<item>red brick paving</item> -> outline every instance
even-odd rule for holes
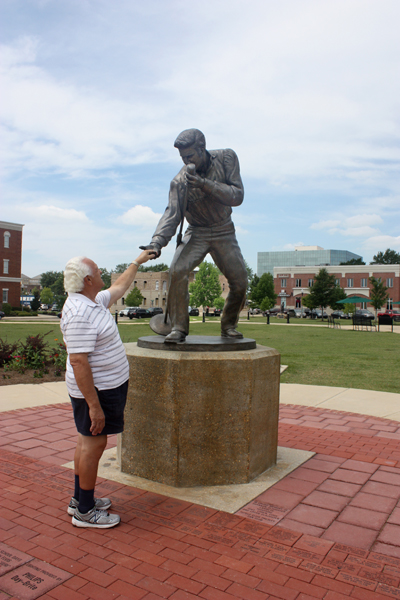
[[[73,485],[73,473],[61,466],[73,458],[75,435],[70,406],[60,405],[21,410],[0,414],[2,460],[0,466],[2,509],[0,516],[0,549],[23,552],[38,564],[50,564],[69,579],[38,596],[42,600],[123,600],[130,599],[157,600],[161,599],[260,600],[380,600],[400,597],[400,426],[397,422],[323,409],[292,406],[282,406],[279,445],[317,452],[315,456],[234,515],[132,488],[110,481],[100,480],[97,490],[112,497],[115,510],[121,514],[122,524],[116,529],[97,531],[78,530],[72,527],[66,508]],[[11,597],[4,593],[0,576],[0,600]],[[109,446],[116,445],[115,437],[109,439]]]

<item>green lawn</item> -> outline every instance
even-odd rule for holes
[[[289,325],[279,326],[270,326],[257,324],[251,322],[242,324],[238,327],[246,337],[255,338],[258,344],[276,348],[281,354],[281,362],[289,367],[282,376],[282,382],[368,389],[400,393],[399,379],[400,367],[400,335],[393,333],[381,333],[365,331],[351,331],[307,326],[293,327]],[[47,337],[50,343],[55,343],[54,338],[62,339],[58,324],[9,324],[0,322],[0,337],[11,341],[40,333],[51,332]],[[119,328],[123,342],[135,342],[139,337],[152,334],[147,323],[120,319]],[[204,322],[191,322],[191,334],[202,335],[219,335],[220,323]]]

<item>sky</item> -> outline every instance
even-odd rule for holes
[[[245,192],[244,203],[232,211],[242,255],[255,272],[257,268],[257,252],[290,250],[299,245],[317,245],[327,249],[343,249],[361,255],[368,264],[376,253],[390,248],[400,252],[400,108],[399,37],[400,2],[394,0],[207,0],[191,3],[175,0],[0,0],[1,37],[1,199],[0,220],[24,224],[22,272],[31,277],[48,270],[61,271],[71,256],[86,255],[108,270],[138,257],[140,245],[148,243],[168,202],[169,183],[183,165],[173,142],[182,130],[194,127],[204,131],[208,149],[233,148],[239,157]],[[156,262],[171,263],[175,245],[174,238]]]

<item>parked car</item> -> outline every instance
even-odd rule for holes
[[[294,309],[294,316],[297,318],[304,318],[306,317],[306,313],[301,309],[298,308]]]
[[[388,316],[392,317],[394,321],[400,321],[400,311],[396,309],[391,309],[384,312],[382,312],[378,313],[378,317],[381,316]]]
[[[129,311],[132,310],[138,307],[126,307],[120,311],[119,315],[120,317],[127,316],[128,316]]]
[[[219,309],[215,308],[213,313],[211,313],[211,316],[220,316],[221,314],[221,309]]]
[[[163,308],[161,307],[152,307],[148,309],[149,311],[151,316],[153,316],[157,314],[163,314]]]
[[[313,309],[310,314],[311,318],[318,318],[316,319],[322,318],[322,311],[319,309]],[[324,319],[328,317],[327,313],[324,310],[323,315],[323,317]]]
[[[199,309],[194,307],[190,307],[189,305],[189,316],[199,316]]]
[[[355,316],[362,317],[367,319],[374,320],[375,317],[373,313],[370,311],[366,309],[359,309],[355,311]]]
[[[148,309],[141,308],[135,307],[128,312],[128,315],[129,319],[137,318],[138,319],[145,318],[149,318],[152,316],[151,315]]]
[[[348,315],[345,315],[347,314],[343,312],[345,311],[338,310],[331,312],[331,317],[338,319],[343,319],[348,318]]]
[[[273,308],[268,310],[263,313],[264,316],[268,314],[272,316],[275,316],[281,312],[281,308],[279,307],[275,307]]]

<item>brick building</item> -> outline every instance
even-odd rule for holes
[[[35,289],[39,290],[42,289],[41,282],[42,273],[32,278],[22,273],[21,276],[21,286],[22,290],[26,293],[30,293]]]
[[[392,308],[392,302],[400,302],[400,265],[336,265],[323,267],[330,274],[334,274],[338,285],[343,288],[347,296],[365,296],[366,300],[362,308],[370,308],[369,299],[372,287],[368,277],[373,276],[377,279],[381,279],[388,289],[389,298],[387,304],[387,308]],[[298,267],[274,267],[274,276],[275,291],[278,295],[277,304],[290,308],[301,308],[301,298],[308,293],[313,284],[315,275],[321,270],[322,266],[306,267]]]
[[[8,222],[0,221],[0,285],[1,289],[0,304],[7,303],[14,307],[20,307],[21,275],[22,243],[22,230],[24,225]]]
[[[164,271],[160,272],[138,272],[135,280],[123,297],[109,309],[113,312],[122,310],[125,305],[125,298],[134,287],[138,288],[144,298],[141,307],[145,308],[156,307],[161,307],[165,309],[167,301],[169,277],[169,271]],[[221,296],[226,299],[229,289],[227,280],[222,274],[219,277],[222,291]],[[196,270],[189,275],[189,284],[195,280]],[[119,273],[112,273],[112,284],[118,277]]]

